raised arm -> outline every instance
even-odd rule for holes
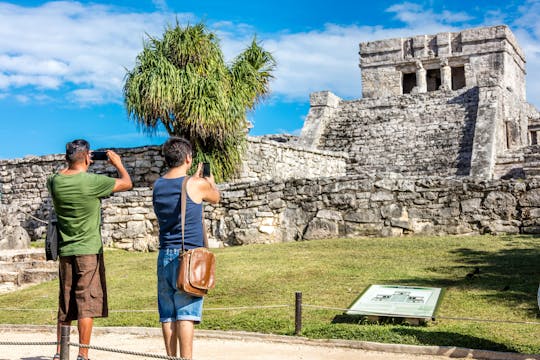
[[[107,155],[111,164],[118,170],[119,178],[115,179],[115,185],[112,192],[118,192],[130,190],[133,187],[130,175],[125,168],[121,160],[121,158],[118,154],[111,150],[107,150]]]

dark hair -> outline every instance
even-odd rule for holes
[[[169,168],[173,167],[177,167],[183,165],[186,160],[188,155],[191,155],[192,150],[191,143],[187,140],[183,138],[174,136],[168,139],[162,146],[162,153],[165,158],[165,162]]]
[[[86,156],[90,149],[90,145],[88,141],[82,139],[78,139],[67,143],[66,146],[66,159],[69,164],[80,161]]]

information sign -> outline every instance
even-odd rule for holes
[[[388,285],[370,285],[351,305],[346,313],[348,315],[381,316],[426,319],[430,319],[434,317],[438,307],[442,298],[442,289],[438,288]]]

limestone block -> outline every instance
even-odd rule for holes
[[[415,234],[428,235],[432,235],[434,232],[434,226],[433,222],[429,221],[425,221],[414,218],[410,220],[410,228]]]
[[[394,219],[390,219],[390,225],[391,223],[392,227],[396,227],[408,230],[413,230],[413,229],[409,221],[407,220],[402,219],[398,218],[392,218]]]
[[[495,220],[490,221],[482,222],[482,224],[484,227],[484,232],[489,233],[496,235],[505,234],[519,234],[519,222],[515,221]]]
[[[147,230],[146,225],[144,221],[128,221],[127,224],[127,228],[124,233],[126,238],[134,238],[142,234],[146,234]]]
[[[361,236],[382,236],[382,232],[384,225],[383,223],[349,223],[349,222],[345,224],[345,231],[346,235],[350,237]]]
[[[476,232],[472,229],[471,229],[470,225],[465,223],[459,223],[461,224],[453,225],[446,225],[443,227],[439,227],[439,234],[444,235],[442,234],[459,235],[466,235],[473,234]]]
[[[314,92],[310,94],[310,106],[326,106],[336,108],[338,107],[341,100],[338,96],[329,91],[322,91],[318,92]]]
[[[519,200],[519,205],[523,206],[524,207],[540,207],[540,189],[536,188],[538,189],[533,189],[525,193]]]
[[[403,236],[403,228],[389,227],[383,227],[383,229],[381,231],[381,236],[386,237],[398,237]]]
[[[540,234],[540,226],[527,226],[522,228],[523,233],[528,234]]]
[[[146,214],[150,212],[151,211],[149,208],[145,207],[130,207],[128,210],[128,214],[132,215],[133,214]]]
[[[271,235],[272,234],[276,231],[276,227],[270,224],[271,225],[265,225],[261,224],[258,228],[259,232]]]
[[[371,194],[371,201],[390,201],[394,200],[394,196],[392,192],[386,191],[376,191]]]
[[[336,221],[319,218],[314,218],[309,224],[305,233],[302,239],[309,240],[330,238],[339,237],[339,227]]]
[[[484,207],[492,211],[503,218],[508,220],[514,217],[517,211],[516,207],[517,201],[513,195],[503,192],[498,191],[494,191],[489,193],[484,201]]]
[[[381,214],[383,218],[397,218],[401,217],[403,209],[402,206],[398,205],[399,204],[391,203],[393,204],[386,205],[381,207]]]
[[[246,229],[233,229],[233,237],[231,241],[231,245],[238,245],[253,244],[258,243],[261,238],[261,233],[255,228],[250,228]]]
[[[337,221],[341,221],[344,219],[339,211],[332,210],[328,210],[324,209],[317,212],[316,217],[322,219]]]
[[[528,207],[526,208],[522,208],[521,212],[522,216],[522,218],[526,220],[533,219],[540,219],[540,208],[532,207],[533,208]]]
[[[379,209],[365,209],[367,210],[345,213],[344,220],[348,222],[361,223],[376,223],[381,222],[381,217]]]
[[[0,235],[0,250],[22,249],[26,249],[30,247],[30,237],[27,231],[19,225],[15,226],[8,225],[1,228]]]
[[[460,203],[461,207],[461,211],[464,213],[474,213],[478,212],[481,206],[482,200],[483,199],[477,198],[471,198],[473,199],[468,199],[463,201]]]
[[[272,209],[279,209],[284,207],[286,203],[281,199],[277,198],[279,199],[275,199],[269,202],[268,206]]]

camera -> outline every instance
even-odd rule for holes
[[[210,167],[210,163],[205,162],[203,163],[203,167],[202,176],[205,177],[209,177],[211,173]]]
[[[95,161],[98,160],[108,160],[107,152],[105,151],[93,151],[91,154],[91,159]]]

